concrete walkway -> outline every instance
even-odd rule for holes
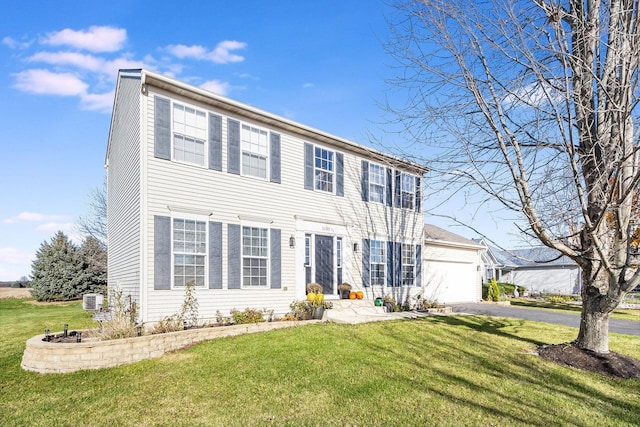
[[[454,314],[470,314],[514,318],[556,324],[578,328],[580,324],[580,315],[577,313],[563,313],[550,310],[499,305],[488,303],[467,303],[463,304],[451,304]],[[609,319],[609,328],[610,332],[623,334],[640,336],[640,322],[628,320]]]

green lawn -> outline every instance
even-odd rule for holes
[[[566,312],[575,313],[579,315],[581,311],[581,306],[579,305],[563,303],[558,303],[525,299],[510,299],[511,305],[528,308],[545,309],[558,312]],[[616,309],[611,316],[611,318],[625,320],[640,321],[640,310],[630,309]]]
[[[640,381],[613,379],[554,365],[529,353],[539,343],[562,343],[576,338],[576,329],[525,321],[466,316],[439,317],[355,325],[320,324],[212,341],[156,359],[111,369],[44,375],[22,371],[18,365],[27,339],[48,329],[60,330],[64,322],[77,329],[91,322],[78,303],[61,306],[35,306],[24,300],[0,300],[0,424],[13,426],[150,425],[253,426],[257,425],[460,426],[638,425],[640,410]],[[611,334],[611,349],[640,359],[640,338]]]

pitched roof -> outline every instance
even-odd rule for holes
[[[517,249],[506,251],[499,250],[495,248],[490,248],[497,261],[506,266],[523,267],[565,265],[575,265],[575,262],[568,257],[563,255],[557,250],[544,246],[532,247],[534,248]]]
[[[484,247],[471,240],[431,224],[424,224],[424,229],[423,236],[425,240],[436,241],[452,244],[462,245],[480,249]]]

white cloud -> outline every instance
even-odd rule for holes
[[[308,89],[306,88],[311,88],[315,87],[315,84],[311,83],[304,83],[303,86],[303,88]]]
[[[36,222],[55,221],[59,221],[68,219],[70,217],[67,215],[58,215],[38,213],[28,212],[22,212],[14,217],[3,220],[4,223],[10,224],[23,221],[28,222]]]
[[[224,64],[232,62],[240,62],[244,60],[243,56],[231,53],[231,51],[245,48],[247,43],[230,40],[226,40],[219,43],[215,48],[211,50],[199,45],[188,46],[180,44],[167,46],[168,52],[179,58],[191,58],[201,60],[208,60],[217,63]]]
[[[57,65],[69,65],[93,71],[101,71],[104,64],[104,60],[89,54],[83,54],[75,52],[37,52],[37,53],[26,59],[31,62],[42,62]]]
[[[216,93],[222,95],[226,95],[230,88],[229,82],[224,82],[217,80],[210,80],[200,85],[200,87],[211,92]]]
[[[95,110],[105,112],[111,112],[114,100],[115,92],[114,90],[106,93],[98,94],[85,94],[81,95],[82,108],[86,110]]]
[[[9,247],[0,248],[0,264],[5,264],[16,265],[25,264],[30,262],[33,256],[33,254],[25,252],[15,248]]]
[[[114,52],[120,50],[123,46],[127,37],[125,29],[118,28],[107,26],[91,26],[87,31],[83,30],[76,31],[68,28],[57,32],[50,33],[42,42],[43,44],[56,45],[65,45],[93,52]]]
[[[12,49],[23,49],[28,48],[31,44],[31,42],[20,42],[8,36],[4,36],[2,40],[2,43]]]
[[[66,233],[73,232],[74,230],[74,223],[70,222],[63,223],[57,222],[47,222],[39,225],[35,230],[41,231],[50,232],[54,233],[58,231],[62,231]]]
[[[30,69],[15,74],[16,80],[14,87],[20,90],[30,93],[69,96],[80,95],[86,93],[88,85],[73,74],[69,73],[55,73],[45,69]]]

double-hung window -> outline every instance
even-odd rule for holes
[[[176,103],[173,103],[173,160],[196,164],[201,166],[205,166],[205,148],[207,136],[206,112],[194,108]]]
[[[415,246],[410,244],[402,244],[402,286],[413,286],[415,282],[415,265],[416,263]]]
[[[415,177],[409,174],[402,173],[400,187],[401,207],[407,209],[414,209],[415,203]]]
[[[370,278],[372,286],[385,286],[385,281],[386,251],[386,242],[377,240],[370,240]]]
[[[334,157],[335,153],[333,151],[318,147],[315,147],[314,152],[314,186],[315,190],[330,192],[334,192]]]
[[[373,163],[369,163],[369,201],[385,204],[386,171],[384,167]]]
[[[268,133],[264,130],[243,124],[241,128],[242,169],[243,174],[263,179],[267,179],[267,164],[269,147],[268,140]]]
[[[205,287],[206,256],[207,250],[207,225],[205,221],[182,219],[174,218],[172,222],[173,224],[172,238],[173,258],[173,279],[174,287],[183,287],[190,282],[194,282],[197,287]]]
[[[242,226],[242,284],[244,288],[264,288],[268,287],[268,263],[269,259],[268,244],[268,229],[251,226]]]

